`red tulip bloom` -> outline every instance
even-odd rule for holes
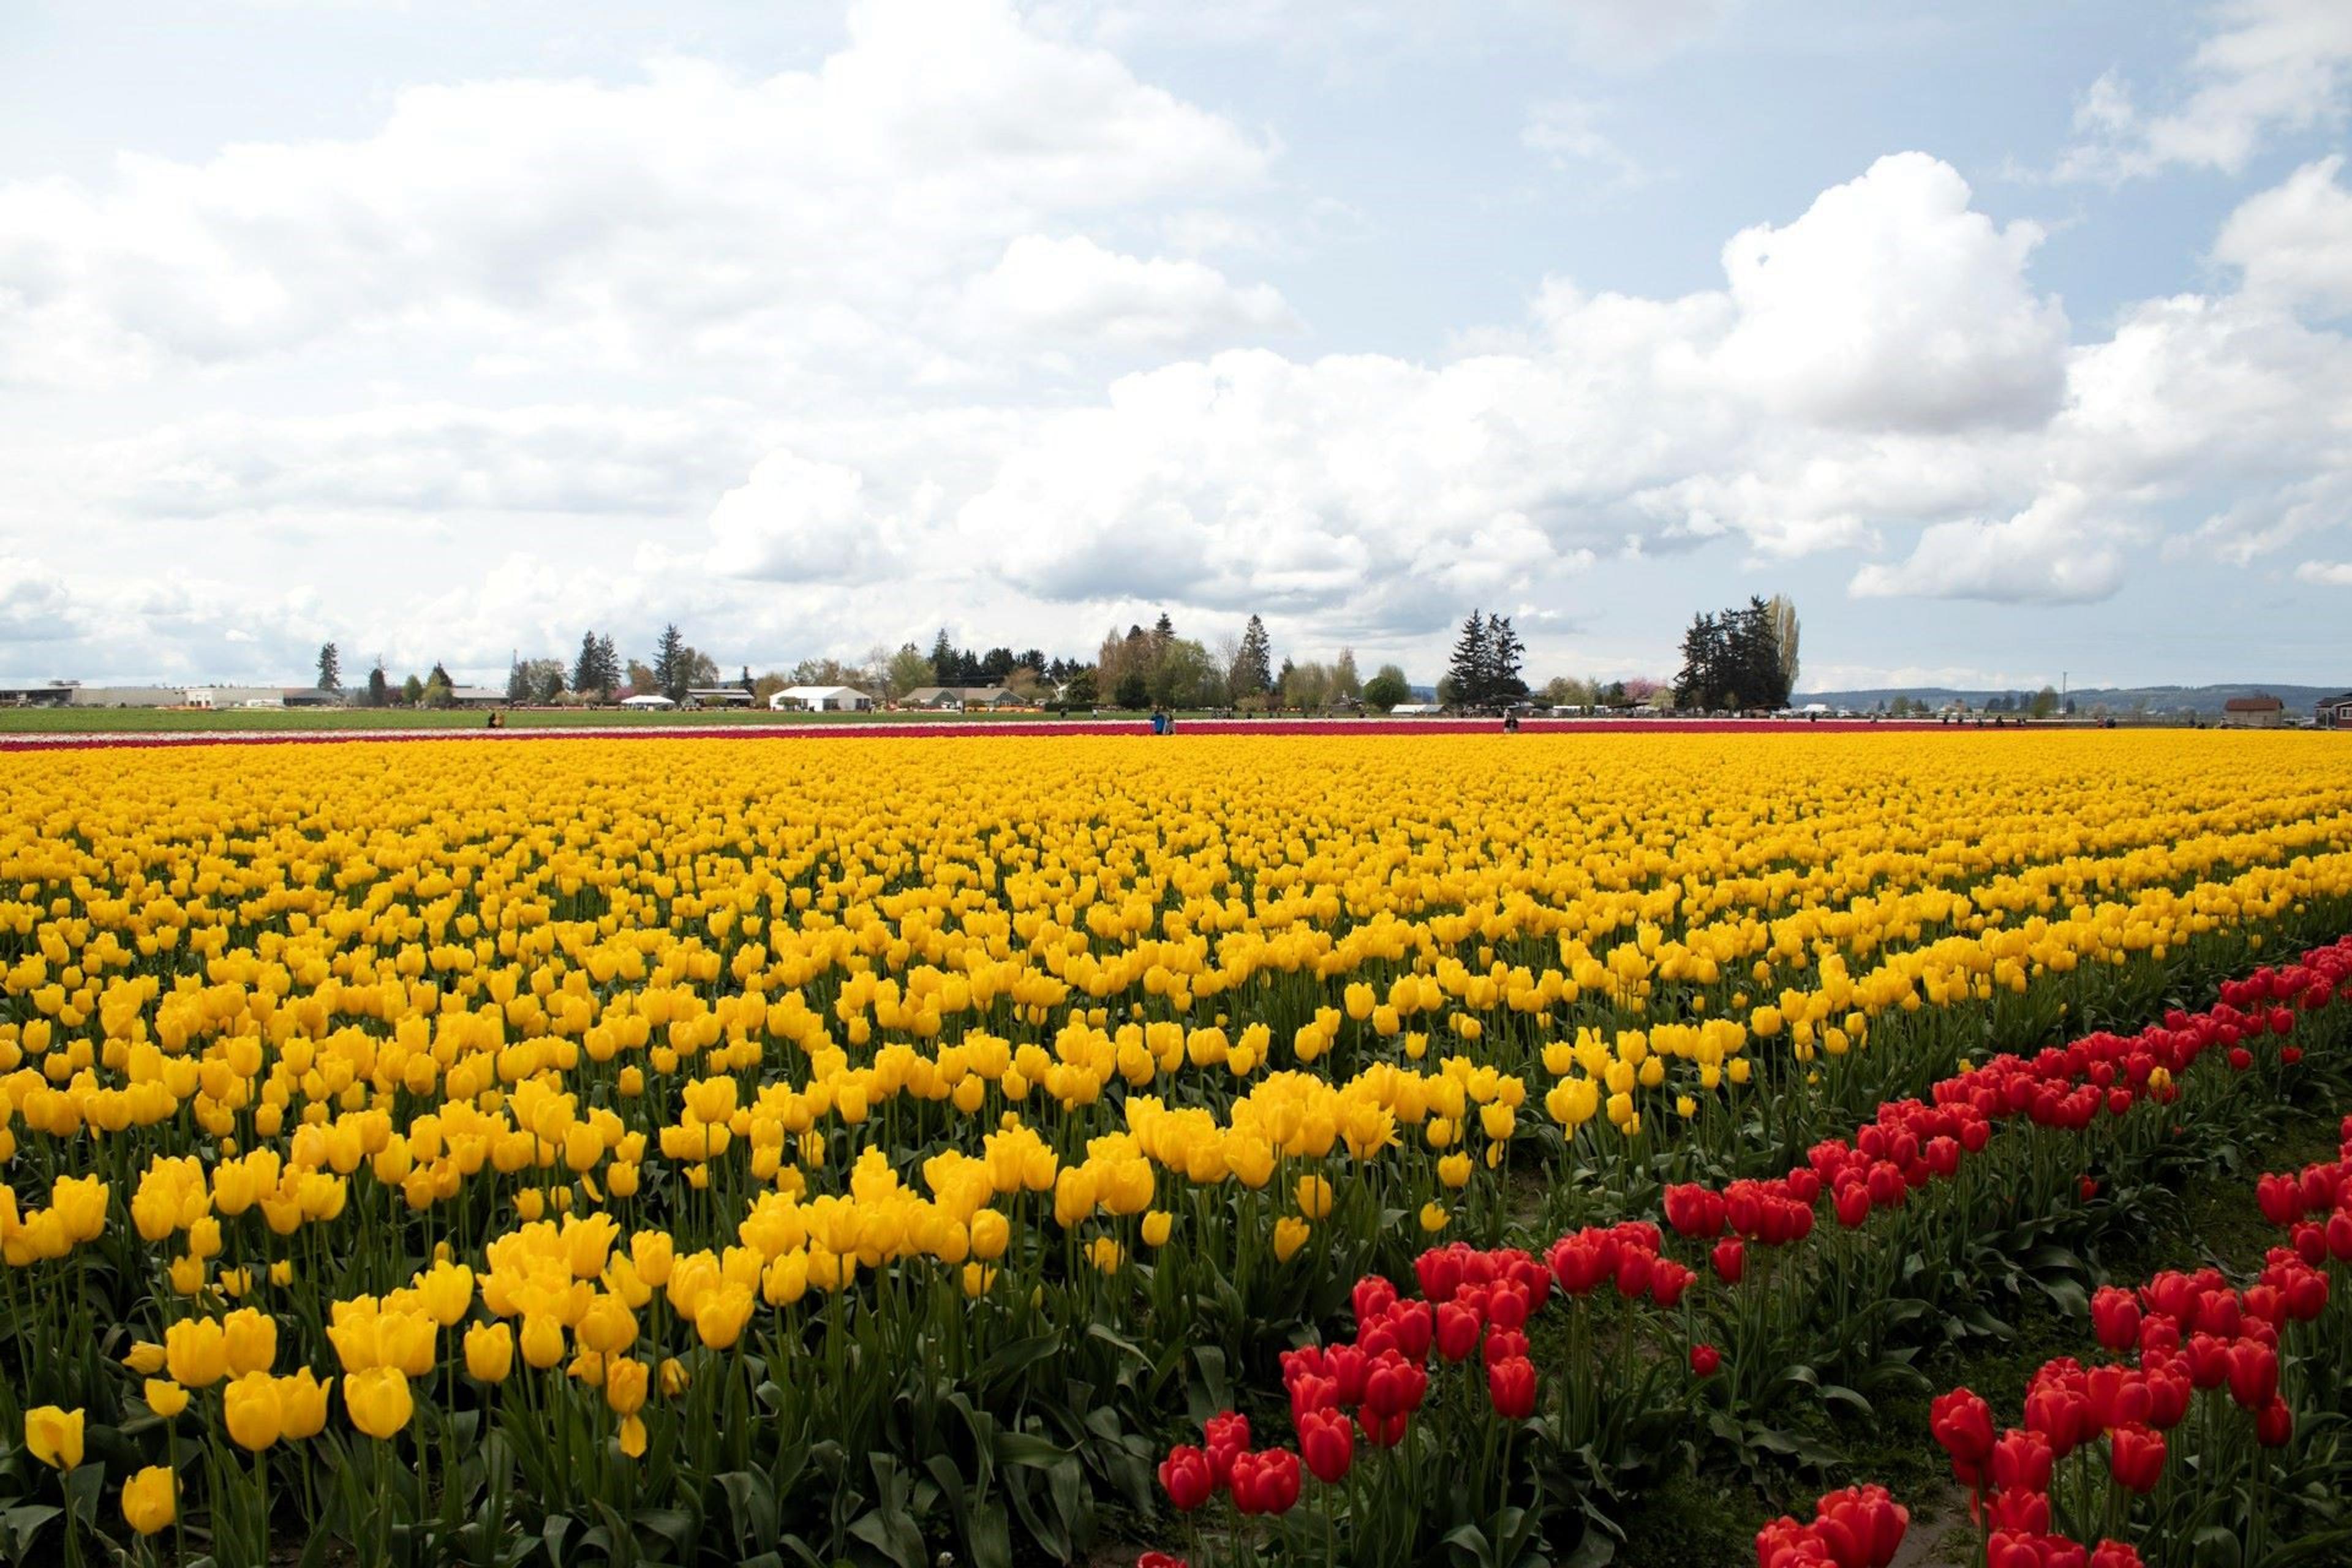
[[[1872,1195],[1863,1184],[1856,1182],[1839,1185],[1833,1198],[1837,1219],[1843,1227],[1853,1228],[1858,1226],[1866,1220],[1873,1207]]]
[[[1476,1347],[1483,1325],[1477,1310],[1458,1301],[1449,1301],[1436,1308],[1434,1342],[1438,1352],[1448,1362],[1458,1363],[1468,1357]]]
[[[1990,1408],[1985,1400],[1963,1386],[1937,1398],[1931,1405],[1931,1432],[1953,1459],[1957,1472],[1963,1465],[1978,1469],[1990,1458],[1995,1440]],[[1962,1473],[1963,1481],[1973,1481],[1974,1475]]]
[[[2048,1437],[2031,1430],[2010,1429],[1995,1445],[1992,1451],[1990,1471],[1994,1485],[2004,1492],[2046,1492],[2050,1487],[2055,1455]]]
[[[2276,1394],[2279,1378],[2278,1358],[2274,1349],[2249,1341],[2241,1341],[2230,1349],[2228,1381],[2232,1399],[2248,1411],[2257,1411],[2271,1402]]]
[[[1710,1255],[1711,1263],[1719,1279],[1728,1285],[1738,1285],[1744,1273],[1745,1244],[1736,1237],[1717,1242]]]
[[[1139,1557],[1136,1568],[1190,1568],[1187,1560],[1160,1551],[1147,1551]]]
[[[1190,1511],[1202,1506],[1213,1494],[1217,1484],[1208,1455],[1199,1447],[1181,1446],[1172,1449],[1158,1468],[1159,1479],[1172,1506],[1181,1511]]]
[[[1428,1375],[1423,1365],[1407,1360],[1391,1351],[1375,1362],[1367,1373],[1362,1403],[1367,1411],[1384,1416],[1410,1413],[1419,1407],[1427,1390]]]
[[[1366,1276],[1358,1281],[1351,1291],[1351,1303],[1356,1320],[1360,1325],[1379,1316],[1399,1298],[1395,1286],[1383,1276]]]
[[[2143,1560],[2135,1546],[2104,1538],[2089,1555],[2088,1568],[2144,1568]]]
[[[1368,1441],[1379,1447],[1393,1447],[1402,1440],[1408,1429],[1410,1419],[1409,1413],[1402,1411],[1383,1415],[1368,1406],[1359,1411],[1359,1419]]]
[[[2294,1416],[2291,1409],[2281,1398],[2273,1397],[2256,1415],[2255,1428],[2258,1440],[2263,1447],[2274,1448],[2284,1447],[2291,1438],[2294,1426]]]
[[[1824,1495],[1817,1501],[1814,1532],[1829,1548],[1837,1568],[1886,1568],[1899,1549],[1909,1521],[1909,1513],[1881,1487],[1873,1485],[1843,1489]]]
[[[2116,1427],[2110,1435],[2109,1468],[2116,1480],[2131,1491],[2143,1494],[2152,1490],[2160,1478],[2167,1456],[2166,1441],[2162,1435],[2144,1426],[2129,1426]]]
[[[2131,1291],[2112,1287],[2103,1287],[2096,1291],[2091,1302],[2091,1314],[2095,1334],[2102,1346],[2112,1352],[2122,1352],[2137,1342],[2142,1319],[2141,1308]]]
[[[1689,1363],[1694,1373],[1702,1379],[1710,1378],[1719,1370],[1722,1359],[1719,1351],[1711,1344],[1700,1343],[1692,1345],[1689,1354]]]
[[[1335,1484],[1347,1475],[1352,1465],[1354,1454],[1354,1426],[1346,1415],[1334,1411],[1317,1411],[1308,1413],[1298,1425],[1300,1448],[1307,1469],[1325,1484]]]
[[[1496,1363],[1488,1369],[1488,1385],[1491,1401],[1497,1415],[1507,1420],[1524,1420],[1534,1413],[1538,1380],[1532,1362],[1523,1357],[1516,1357]]]
[[[1286,1512],[1296,1503],[1302,1485],[1299,1455],[1283,1448],[1243,1454],[1234,1460],[1233,1492],[1235,1509],[1243,1514],[1278,1514]]]
[[[2089,1435],[2087,1402],[2079,1392],[2061,1384],[2043,1384],[2030,1391],[2025,1401],[2026,1427],[2046,1438],[2055,1457],[2063,1458]]]

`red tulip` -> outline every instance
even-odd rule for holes
[[[2284,1447],[2291,1439],[2294,1426],[2294,1417],[2290,1407],[2281,1399],[2274,1396],[2256,1415],[2255,1428],[2258,1440],[2263,1447],[2275,1448]]]
[[[1138,1558],[1136,1568],[1190,1568],[1187,1560],[1160,1551],[1146,1551]]]
[[[1725,1284],[1737,1285],[1744,1274],[1745,1244],[1736,1237],[1718,1241],[1710,1253],[1712,1267]]]
[[[1495,1363],[1488,1370],[1488,1385],[1491,1401],[1497,1415],[1508,1420],[1523,1420],[1532,1415],[1536,1405],[1538,1382],[1533,1363],[1521,1356]]]
[[[2088,1568],[2144,1568],[2141,1557],[2135,1546],[2104,1538],[2090,1553]]]
[[[1488,1299],[1486,1310],[1487,1319],[1497,1328],[1515,1331],[1524,1326],[1531,1310],[1531,1294],[1526,1287],[1515,1281],[1497,1280]]]
[[[1423,1365],[1410,1362],[1392,1351],[1379,1358],[1367,1373],[1362,1402],[1367,1410],[1382,1416],[1409,1414],[1419,1407],[1427,1390],[1428,1375]]]
[[[1527,1356],[1529,1352],[1529,1341],[1524,1332],[1511,1330],[1493,1329],[1487,1333],[1484,1347],[1484,1359],[1488,1365],[1516,1356]]]
[[[1872,1195],[1864,1185],[1857,1182],[1838,1186],[1833,1198],[1836,1215],[1842,1226],[1852,1228],[1858,1226],[1867,1219],[1873,1205]]]
[[[1404,1410],[1384,1415],[1367,1407],[1359,1411],[1359,1419],[1368,1441],[1379,1447],[1393,1447],[1403,1439],[1409,1426],[1410,1414]]]
[[[1992,1417],[1988,1403],[1964,1386],[1937,1398],[1931,1405],[1931,1430],[1936,1439],[1954,1459],[1956,1469],[1963,1463],[1977,1468],[1990,1458],[1994,1445]]]
[[[1199,1447],[1181,1446],[1172,1449],[1158,1468],[1159,1479],[1173,1507],[1181,1511],[1190,1511],[1202,1506],[1213,1494],[1217,1483],[1207,1454]]]
[[[1477,1310],[1457,1301],[1450,1301],[1437,1307],[1435,1320],[1435,1346],[1445,1361],[1457,1363],[1468,1357],[1476,1347],[1483,1326]]]
[[[1307,1467],[1323,1484],[1335,1484],[1345,1477],[1352,1466],[1354,1452],[1354,1427],[1349,1417],[1341,1413],[1328,1410],[1309,1412],[1298,1424],[1300,1448]]]
[[[2091,1303],[2091,1313],[2095,1334],[2102,1346],[2112,1352],[2122,1352],[2137,1342],[2142,1319],[2141,1308],[2132,1292],[2113,1287],[2104,1287],[2095,1291]]]
[[[2116,1427],[2110,1435],[2109,1466],[2114,1478],[2130,1491],[2144,1494],[2153,1489],[2160,1478],[2167,1456],[2166,1441],[2162,1435],[2144,1426],[2129,1426]]]
[[[1909,1521],[1908,1512],[1882,1488],[1874,1485],[1846,1489],[1825,1495],[1817,1501],[1815,1529],[1829,1546],[1838,1568],[1886,1568],[1899,1549]]]
[[[2229,1351],[2228,1382],[2232,1398],[2248,1411],[2258,1410],[2272,1401],[2278,1388],[2279,1370],[2277,1354],[2271,1347],[2247,1341],[2241,1341]]]
[[[2044,1384],[2029,1391],[2024,1405],[2027,1428],[2042,1435],[2049,1443],[2055,1457],[2063,1458],[2089,1435],[2087,1402],[2079,1392],[2060,1384]]]
[[[1287,1511],[1297,1501],[1301,1486],[1299,1456],[1288,1450],[1277,1449],[1242,1454],[1234,1458],[1232,1490],[1236,1510],[1243,1514],[1280,1514]]]
[[[1710,1378],[1719,1370],[1722,1359],[1719,1351],[1711,1344],[1700,1343],[1692,1346],[1689,1352],[1689,1363],[1694,1373],[1702,1379]]]
[[[1351,1303],[1357,1322],[1361,1324],[1383,1313],[1397,1299],[1396,1287],[1383,1276],[1366,1276],[1358,1281],[1351,1291]]]
[[[2055,1455],[2049,1438],[2032,1430],[2010,1429],[1994,1446],[1991,1455],[1990,1473],[1995,1486],[2003,1491],[2047,1492],[2050,1486]]]

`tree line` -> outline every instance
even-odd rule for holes
[[[1676,707],[1706,710],[1781,709],[1789,705],[1798,672],[1798,622],[1793,603],[1781,595],[1769,601],[1752,595],[1746,605],[1696,616],[1682,642],[1683,662],[1673,689]]]
[[[692,690],[736,685],[761,701],[788,686],[844,686],[894,702],[925,688],[1002,687],[1025,700],[1058,708],[1264,711],[1390,710],[1411,701],[1415,691],[1400,665],[1384,663],[1367,679],[1349,647],[1328,660],[1278,658],[1262,616],[1252,615],[1241,631],[1209,643],[1182,635],[1165,611],[1149,627],[1137,624],[1107,632],[1091,662],[1011,646],[964,647],[943,626],[927,654],[909,641],[892,650],[877,646],[861,661],[817,657],[753,678],[748,667],[728,681],[713,658],[688,643],[677,624],[666,624],[647,660],[622,657],[612,634],[586,631],[573,658],[515,658],[504,695],[516,705],[550,705],[568,697],[594,703],[654,691],[682,703]],[[1525,673],[1526,647],[1509,616],[1474,609],[1462,624],[1434,693],[1441,706],[1456,710],[1496,710],[1537,700],[1549,706],[1622,709],[1661,700],[1701,709],[1785,706],[1796,677],[1798,626],[1792,603],[1778,596],[1696,617],[1683,642],[1684,665],[1670,691],[1653,681],[1556,679],[1532,692]],[[455,688],[443,665],[394,685],[378,658],[355,700],[370,706],[448,704]],[[318,686],[343,691],[340,650],[331,641],[320,650]]]

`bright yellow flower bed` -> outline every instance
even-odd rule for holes
[[[23,1307],[0,1330],[11,1409],[55,1403],[268,1450],[318,1433],[316,1374],[342,1379],[330,1428],[380,1438],[465,1408],[543,1430],[563,1405],[587,1447],[545,1484],[604,1487],[601,1464],[667,1442],[683,1466],[719,1464],[692,1391],[755,1345],[772,1384],[842,1348],[812,1315],[856,1305],[912,1353],[961,1314],[1074,1337],[1091,1322],[1150,1358],[1181,1342],[1214,1276],[1276,1328],[1326,1310],[1324,1287],[1428,1230],[1499,1237],[1513,1211],[1605,1212],[1612,1173],[1680,1147],[1737,1170],[1743,1139],[1788,1142],[1874,1104],[1895,1073],[2160,991],[2187,964],[2218,965],[2352,898],[2352,754],[2331,735],[1906,734],[403,742],[51,752],[0,759],[0,1235]],[[70,1303],[36,1291],[96,1258],[105,1268]],[[227,1319],[226,1353],[194,1349],[195,1319]],[[182,1414],[191,1368],[221,1387]]]

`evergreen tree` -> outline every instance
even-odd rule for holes
[[[1716,617],[1710,614],[1696,614],[1682,642],[1683,665],[1673,687],[1677,708],[1706,710],[1721,706],[1725,661],[1724,637]]]
[[[1270,639],[1260,617],[1253,613],[1244,633],[1238,656],[1229,678],[1232,697],[1236,701],[1265,694],[1272,689],[1273,681]]]
[[[961,680],[961,659],[956,647],[945,627],[941,627],[935,639],[930,655],[930,661],[936,683],[942,686],[957,685]]]
[[[667,625],[659,639],[652,668],[656,687],[674,702],[684,702],[692,672],[683,636],[674,622]]]
[[[607,697],[622,683],[625,676],[624,665],[610,633],[598,636],[597,644],[599,690]]]
[[[1488,623],[1480,611],[1474,609],[1466,619],[1453,651],[1445,677],[1452,702],[1462,707],[1477,706],[1486,700],[1491,672]]]
[[[317,687],[320,690],[340,692],[343,687],[340,673],[339,651],[337,644],[331,641],[322,645],[319,652]]]
[[[1150,635],[1155,647],[1162,650],[1174,639],[1175,634],[1171,617],[1164,610],[1160,616]]]
[[[1524,648],[1508,618],[1495,615],[1487,616],[1486,628],[1486,685],[1479,700],[1486,705],[1507,705],[1525,698],[1528,689],[1521,675]]]
[[[520,704],[530,700],[530,672],[518,656],[511,659],[507,695],[509,703]]]
[[[366,685],[366,705],[372,708],[383,708],[389,703],[389,683],[380,659],[371,670]]]

